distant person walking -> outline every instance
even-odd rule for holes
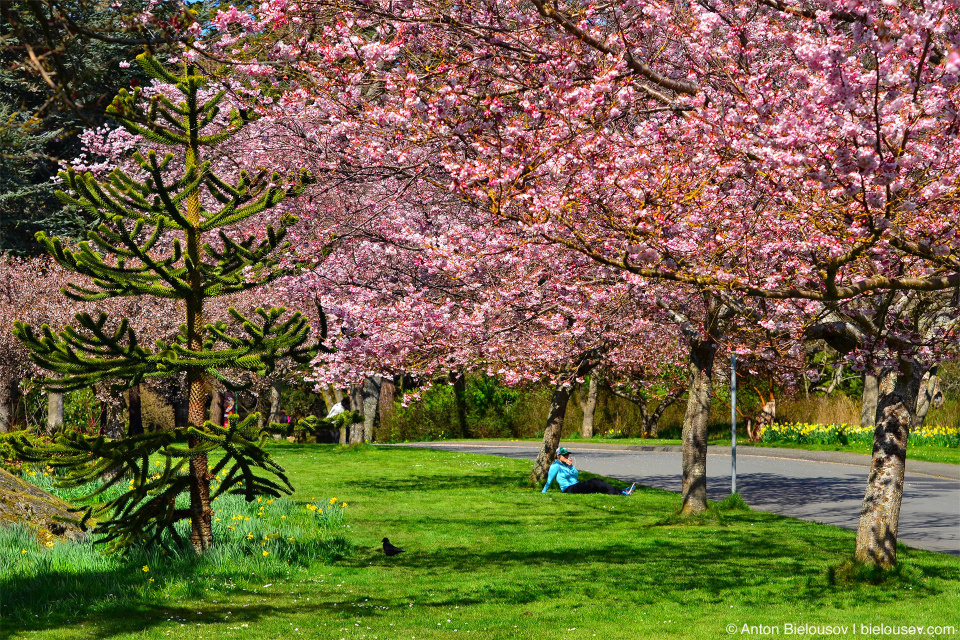
[[[557,452],[557,457],[550,467],[546,483],[541,493],[546,493],[555,479],[563,493],[574,494],[581,494],[600,493],[612,495],[621,495],[628,496],[632,494],[636,486],[635,482],[627,490],[621,490],[599,478],[593,478],[582,482],[578,481],[579,472],[573,464],[571,452],[564,447],[560,447]]]

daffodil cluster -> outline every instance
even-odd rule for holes
[[[344,520],[344,511],[348,503],[339,501],[335,496],[326,503],[311,502],[306,505],[306,509],[313,513],[319,526],[323,528],[337,528],[342,527]]]
[[[869,444],[873,442],[875,428],[844,424],[819,424],[799,423],[776,423],[764,428],[762,432],[762,441],[768,443],[821,444],[828,445]],[[909,435],[908,445],[929,445],[953,448],[960,447],[960,427],[925,426],[912,430]]]

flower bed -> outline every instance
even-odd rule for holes
[[[830,445],[869,444],[873,442],[874,428],[843,424],[777,423],[763,429],[761,442],[770,443],[818,444]],[[953,448],[960,448],[960,428],[940,426],[924,426],[909,433],[908,445],[929,445]]]

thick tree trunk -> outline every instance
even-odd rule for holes
[[[471,438],[467,421],[466,390],[466,373],[451,373],[450,377],[453,383],[458,431],[459,438]]]
[[[190,486],[191,542],[195,550],[200,554],[212,547],[212,520],[213,512],[210,501],[210,477],[207,454],[191,457],[189,464],[190,472]],[[206,409],[206,390],[202,374],[198,372],[191,372],[188,376],[189,391],[188,408],[188,422],[191,427],[202,430]],[[191,449],[202,445],[203,441],[195,436],[190,436],[187,443]]]
[[[550,466],[555,459],[557,449],[559,445],[565,415],[572,388],[568,385],[559,384],[555,387],[552,397],[543,438],[543,442],[533,469],[530,476],[531,482],[540,482],[545,480]]]
[[[47,396],[48,405],[47,410],[47,433],[51,435],[58,431],[63,427],[64,421],[64,394],[60,392],[48,391]]]
[[[864,373],[864,387],[862,399],[861,427],[871,427],[875,425],[879,392],[879,379],[875,372],[868,370]]]
[[[922,377],[916,363],[901,361],[901,371],[891,392],[880,394],[877,413],[877,422],[874,433],[873,457],[858,525],[855,556],[858,561],[885,567],[896,565],[896,546],[909,430],[916,416],[916,404]]]
[[[687,406],[682,429],[682,503],[681,512],[687,514],[699,513],[707,509],[706,486],[707,431],[712,393],[712,371],[717,345],[713,340],[691,340],[690,359],[690,381]]]
[[[592,373],[589,378],[587,395],[583,407],[583,418],[581,428],[581,436],[584,438],[592,438],[594,435],[594,418],[596,409],[598,392],[598,382],[596,373]]]
[[[368,376],[364,381],[362,387],[362,409],[364,418],[363,429],[363,437],[365,442],[374,442],[374,432],[378,416],[381,382],[380,376]]]
[[[396,387],[392,379],[384,378],[381,382],[381,386],[380,399],[378,408],[381,424],[391,416],[396,408],[394,407],[395,401]]]
[[[144,429],[142,415],[142,407],[140,393],[140,385],[138,384],[131,387],[127,393],[127,399],[128,419],[129,421],[127,434],[130,436],[143,435]]]

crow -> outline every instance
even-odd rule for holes
[[[383,549],[386,556],[390,557],[404,552],[404,550],[400,548],[395,546],[389,542],[388,538],[382,538],[383,545]]]

